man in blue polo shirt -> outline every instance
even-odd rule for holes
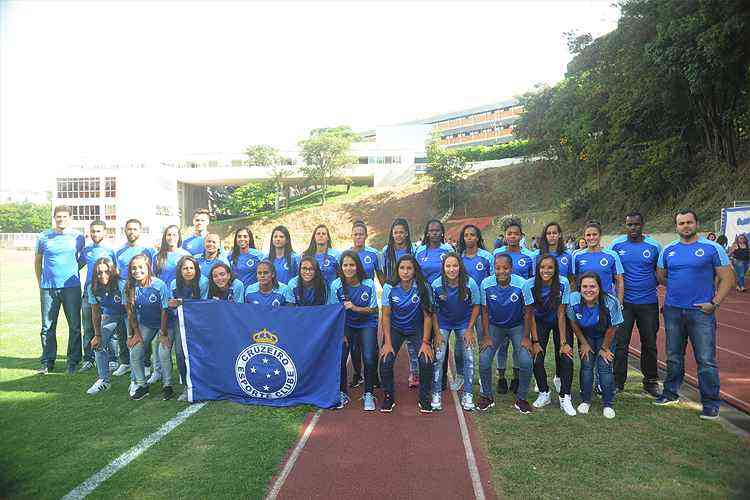
[[[656,338],[659,327],[659,311],[657,291],[656,265],[661,251],[661,245],[651,237],[643,235],[644,218],[638,211],[626,214],[625,223],[628,234],[617,237],[608,248],[618,255],[624,270],[624,296],[622,313],[624,321],[617,330],[614,369],[615,388],[619,391],[623,391],[627,376],[627,367],[628,350],[634,325],[637,325],[641,344],[640,366],[643,377],[643,389],[654,397],[659,397],[657,362],[657,347]]]
[[[657,266],[657,276],[660,282],[666,286],[666,296],[663,310],[667,343],[667,373],[662,394],[654,403],[661,406],[679,402],[678,392],[684,377],[684,347],[689,338],[692,345],[698,369],[698,379],[703,409],[700,418],[712,420],[718,418],[720,403],[720,381],[716,358],[716,311],[734,284],[734,279],[725,250],[718,244],[698,236],[698,218],[693,210],[681,210],[675,216],[676,229],[680,238],[667,245],[660,254]],[[718,288],[713,285],[718,277]]]
[[[63,206],[56,206],[53,213],[55,228],[44,232],[39,235],[36,246],[35,271],[40,291],[41,313],[41,330],[40,334],[42,347],[41,366],[37,373],[44,375],[53,370],[57,352],[56,328],[60,308],[62,305],[68,326],[69,334],[67,352],[67,372],[72,375],[82,356],[81,325],[81,290],[79,274],[79,257],[85,243],[84,235],[68,228],[71,219],[70,208]]]
[[[208,209],[199,209],[194,212],[192,223],[193,222],[194,231],[192,235],[184,239],[182,243],[182,248],[188,251],[191,255],[195,255],[204,253],[205,249],[204,245],[205,239],[208,233],[208,227],[210,220],[210,215]]]

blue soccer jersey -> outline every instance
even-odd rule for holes
[[[248,304],[262,305],[266,306],[277,307],[295,303],[294,297],[291,291],[287,285],[280,283],[269,292],[261,292],[259,283],[256,282],[245,289],[245,297],[244,302]]]
[[[372,279],[376,279],[376,273],[381,272],[382,274],[382,258],[379,251],[366,245],[362,250],[357,253],[364,267],[367,278]],[[354,251],[353,247],[351,250]]]
[[[148,247],[139,245],[130,246],[126,244],[116,251],[117,268],[121,279],[126,280],[128,276],[128,266],[133,257],[140,254],[146,255],[150,263],[151,262],[156,251],[152,247]]]
[[[79,266],[80,255],[85,245],[85,237],[77,231],[66,229],[59,233],[53,230],[45,231],[38,236],[36,247],[36,254],[42,256],[42,270],[40,284],[41,289],[54,289],[76,287],[80,289]]]
[[[634,304],[653,304],[658,302],[657,293],[656,267],[661,250],[661,246],[656,240],[647,236],[640,242],[631,242],[625,234],[616,238],[608,248],[618,255],[623,269],[624,287],[624,302]]]
[[[229,302],[236,303],[244,303],[245,292],[245,288],[240,280],[235,278],[231,284],[225,296],[210,295],[210,286],[209,289],[209,294],[208,298],[218,300],[225,300]]]
[[[472,312],[473,306],[481,304],[481,298],[478,285],[470,276],[467,283],[468,296],[462,299],[459,294],[459,286],[453,287],[442,282],[442,277],[438,277],[433,281],[431,285],[433,293],[433,301],[437,314],[439,328],[443,330],[463,330],[467,328]]]
[[[533,304],[533,298],[525,287],[526,280],[518,275],[513,274],[507,286],[500,286],[495,275],[485,278],[481,285],[481,304],[488,307],[488,323],[504,328],[512,328],[522,323],[524,318],[524,306]]]
[[[382,267],[387,278],[389,278],[396,273],[396,269],[391,269],[391,265],[388,261],[388,245],[385,245],[382,250],[381,254],[382,262]],[[394,260],[393,265],[395,265],[402,256],[408,253],[414,254],[416,250],[417,246],[412,244],[411,248],[395,249],[394,252]]]
[[[102,314],[111,317],[120,317],[124,316],[125,312],[122,289],[124,289],[124,283],[120,282],[114,291],[110,292],[102,286],[98,286],[96,291],[93,290],[93,284],[89,283],[86,287],[86,294],[87,300],[90,305],[98,304],[101,308]]]
[[[390,308],[390,316],[391,326],[405,333],[421,332],[423,325],[423,306],[416,283],[412,281],[412,285],[409,290],[405,290],[399,285],[393,286],[387,283],[383,286],[381,301],[383,306]],[[430,293],[429,285],[427,285],[428,293]]]
[[[690,309],[698,309],[696,304],[707,303],[711,302],[715,294],[715,269],[719,267],[728,266],[729,262],[726,252],[720,245],[701,237],[698,241],[688,244],[676,240],[665,246],[658,260],[658,268],[666,270],[667,280],[665,305],[674,307]]]
[[[203,254],[205,251],[205,235],[198,236],[192,235],[183,240],[181,247],[187,251],[192,255]]]
[[[218,263],[223,263],[229,266],[229,262],[225,256],[218,254],[216,257],[209,259],[205,257],[205,254],[198,254],[193,256],[197,261],[199,265],[201,273],[204,277],[210,278],[210,274],[212,267]]]
[[[566,250],[561,253],[556,252],[552,251],[545,255],[549,255],[555,257],[558,265],[559,275],[567,278],[569,276],[573,274],[572,269],[572,257],[571,253]],[[544,256],[540,253],[537,253],[535,258],[534,265],[536,270],[536,263]]]
[[[534,264],[537,253],[524,247],[520,247],[520,251],[516,252],[511,252],[507,250],[507,246],[503,246],[494,250],[493,257],[499,254],[507,254],[512,258],[513,264],[512,273],[517,275],[525,279],[531,278],[534,274]],[[494,270],[491,274],[494,274]]]
[[[325,254],[321,253],[316,253],[314,257],[318,263],[322,274],[327,286],[330,287],[333,282],[338,276],[339,262],[340,254],[337,250],[329,248]]]
[[[166,284],[158,278],[154,277],[148,286],[134,286],[135,302],[135,310],[138,323],[147,327],[157,329],[161,328],[161,310],[168,310],[168,302],[171,297],[170,291]],[[125,291],[126,280],[121,281],[121,289],[122,297],[125,298]]]
[[[623,275],[623,269],[618,254],[606,248],[593,253],[587,249],[573,253],[573,260],[572,271],[576,278],[586,272],[594,272],[599,276],[605,293],[615,294],[615,290],[614,279],[616,275]]]
[[[493,263],[493,257],[491,253],[483,249],[478,249],[477,253],[473,256],[469,257],[464,254],[461,256],[467,273],[472,277],[477,284],[481,284],[484,279],[494,274]]]
[[[366,279],[356,286],[348,286],[345,290],[340,278],[336,278],[332,283],[329,294],[329,304],[335,304],[342,303],[347,300],[359,307],[378,308],[377,293],[372,279]],[[346,326],[354,328],[377,327],[378,319],[378,311],[367,314],[346,310]]]
[[[442,264],[446,254],[452,252],[454,248],[443,242],[438,248],[430,248],[424,244],[419,246],[415,252],[415,257],[421,268],[422,273],[428,283],[432,283],[436,279],[441,276],[442,270]]]
[[[208,287],[209,283],[207,278],[201,275],[199,278],[198,289],[198,296],[195,296],[195,292],[192,287],[182,288],[178,289],[177,283],[176,279],[172,281],[170,285],[171,295],[172,298],[187,300],[191,300],[206,299],[208,295]]]
[[[277,257],[272,260],[276,273],[278,282],[288,284],[292,278],[297,277],[300,263],[300,256],[293,252],[290,254],[291,266],[287,262],[286,256],[282,257]],[[269,256],[265,257],[269,260],[271,260]]]
[[[85,286],[92,282],[94,270],[94,266],[97,260],[101,258],[108,258],[117,268],[117,260],[114,250],[107,246],[93,243],[84,247],[79,257],[79,261],[80,265],[85,265],[87,269],[86,275]]]
[[[570,300],[567,309],[567,315],[570,320],[576,322],[587,337],[598,337],[603,336],[607,328],[611,327],[616,327],[623,323],[623,318],[619,302],[614,296],[607,294],[605,300],[605,307],[607,312],[607,316],[604,329],[599,329],[599,315],[600,309],[598,304],[591,306],[586,305],[582,298],[580,292],[574,292],[570,294]]]
[[[528,279],[525,284],[526,288],[526,294],[531,297],[534,307],[534,313],[537,321],[547,324],[553,323],[556,319],[557,315],[557,308],[553,306],[555,303],[567,306],[569,303],[571,293],[569,280],[563,276],[559,276],[560,289],[557,300],[553,301],[551,298],[551,287],[542,284],[541,294],[542,304],[537,303],[534,295],[535,287],[535,278]]]
[[[168,252],[166,260],[163,266],[159,269],[158,262],[158,252],[153,254],[152,261],[152,267],[153,271],[160,279],[166,283],[171,283],[176,277],[177,269],[177,264],[182,257],[190,254],[185,249],[179,248],[176,251]]]
[[[306,306],[323,305],[328,303],[328,291],[326,291],[320,299],[322,303],[316,303],[315,291],[314,287],[308,287],[300,286],[300,280],[299,276],[296,276],[291,279],[287,285],[293,294],[295,304],[299,306]]]
[[[229,256],[230,265],[234,275],[238,279],[240,279],[245,287],[257,282],[257,264],[265,259],[265,255],[257,249],[251,248],[245,253],[240,252],[234,260]]]

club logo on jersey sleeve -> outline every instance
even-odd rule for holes
[[[705,251],[701,248],[699,248],[699,249],[695,251],[694,255],[698,257],[702,257],[705,255]]]
[[[516,302],[519,300],[519,297],[515,292],[510,295],[510,301],[515,303]]]
[[[646,249],[647,250],[644,250],[642,254],[644,258],[648,259],[649,258],[651,257],[651,253],[650,250]]]
[[[295,389],[298,379],[298,375],[294,362],[287,352],[277,346],[278,337],[267,329],[263,329],[251,336],[253,343],[240,352],[236,359],[235,366],[236,379],[242,391],[250,397],[268,399],[279,399],[287,396]]]
[[[601,266],[605,267],[609,265],[609,263],[607,259],[606,258],[602,258],[599,263],[600,263]]]

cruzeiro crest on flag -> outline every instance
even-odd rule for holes
[[[278,339],[276,335],[264,328],[252,335],[253,343],[241,351],[236,359],[235,368],[236,379],[242,391],[251,397],[269,399],[276,399],[283,398],[291,394],[297,384],[298,378],[296,367],[292,359],[286,351],[277,346]]]

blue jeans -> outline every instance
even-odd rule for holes
[[[179,374],[184,382],[186,379],[186,366],[181,337],[181,332],[178,323],[168,328],[168,336],[172,342],[172,349],[166,349],[160,344],[158,351],[160,363],[160,369],[162,377],[162,383],[164,387],[172,385],[172,351],[175,352],[178,370]]]
[[[151,343],[159,331],[159,328],[152,328],[139,324],[139,327],[143,340],[130,349],[130,363],[134,381],[138,385],[142,387],[146,387],[145,368],[145,356],[146,346]]]
[[[487,398],[494,399],[492,387],[492,364],[498,350],[505,345],[506,349],[509,342],[513,344],[515,363],[519,371],[519,382],[517,394],[518,399],[525,400],[531,380],[533,369],[533,363],[530,352],[520,345],[524,335],[524,325],[522,324],[509,328],[503,328],[490,323],[488,333],[492,339],[492,346],[486,349],[480,353],[480,373],[482,393]]]
[[[503,337],[505,338],[501,339],[502,343],[498,347],[496,355],[497,366],[497,370],[504,374],[507,366],[508,350],[511,343],[507,337]],[[513,354],[513,363],[511,368],[514,370],[518,367],[518,361],[517,354],[514,347]]]
[[[69,332],[68,336],[67,359],[68,365],[76,366],[81,360],[82,356],[81,323],[81,290],[79,286],[65,288],[49,289],[40,289],[41,323],[40,340],[41,338],[42,354],[40,360],[41,364],[50,368],[54,367],[57,351],[56,330],[60,307],[62,306],[68,325]]]
[[[442,392],[443,363],[451,333],[455,331],[456,337],[456,350],[462,350],[463,358],[464,393],[472,393],[474,380],[474,356],[473,349],[465,344],[464,340],[465,330],[461,329],[445,330],[441,328],[440,331],[443,341],[442,345],[435,351],[435,360],[433,364],[433,377],[432,392],[438,394]]]
[[[111,344],[113,341],[115,333],[122,324],[122,317],[117,316],[111,317],[102,314],[101,321],[101,325],[100,329],[101,337],[98,348],[93,350],[95,358],[98,377],[106,382],[110,381],[109,363],[110,359]]]
[[[421,344],[421,332],[406,333],[396,328],[391,327],[391,343],[394,353],[387,356],[383,359],[380,367],[380,371],[383,391],[389,394],[395,398],[394,375],[394,365],[398,354],[403,343],[406,342],[416,346]],[[419,394],[420,400],[424,401],[429,398],[432,384],[432,379],[433,363],[429,361],[423,356],[418,358],[419,364]]]
[[[741,288],[745,288],[745,276],[750,266],[750,261],[745,261],[734,259],[733,262],[733,266],[737,281],[737,285]]]
[[[689,339],[693,347],[694,354],[698,369],[698,378],[702,404],[705,409],[718,409],[720,405],[720,381],[718,367],[716,361],[716,319],[714,314],[706,314],[698,310],[680,308],[664,305],[663,312],[665,325],[667,348],[667,373],[664,383],[663,395],[671,399],[678,399],[678,391],[684,379],[684,350]]]
[[[454,359],[457,373],[463,373],[463,350],[457,348],[454,352]],[[481,319],[482,318],[481,313],[477,318],[475,325],[475,330],[477,341],[481,342],[483,335],[483,331]]]
[[[594,366],[596,366],[596,370],[598,377],[598,381],[602,389],[602,399],[604,407],[611,407],[614,399],[614,371],[613,367],[614,361],[607,363],[598,353],[602,347],[604,338],[603,336],[586,337],[586,339],[592,351],[586,357],[581,360],[580,375],[581,400],[586,403],[591,403],[594,380]]]
[[[341,392],[346,392],[347,370],[347,360],[350,354],[355,349],[356,343],[360,343],[362,347],[362,357],[364,365],[364,374],[365,384],[364,393],[373,392],[374,378],[377,367],[378,355],[377,327],[370,327],[356,328],[345,325],[345,335],[348,341],[348,348],[346,344],[342,350],[341,367],[341,375],[340,388]]]

